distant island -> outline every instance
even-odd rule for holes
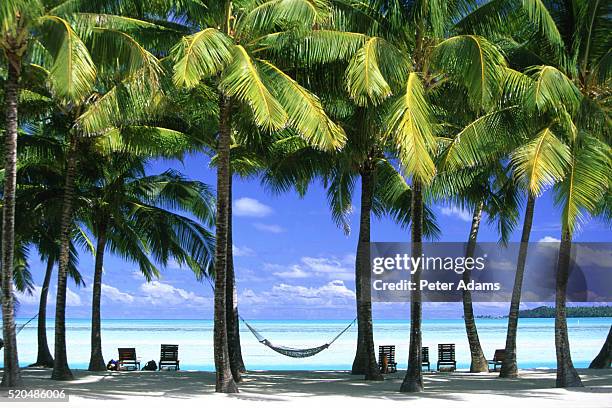
[[[567,307],[567,317],[612,317],[612,306],[588,306],[586,307]],[[519,317],[526,318],[555,318],[555,307],[542,306],[533,309],[523,310],[519,310]]]

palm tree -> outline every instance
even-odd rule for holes
[[[208,273],[208,266],[211,262],[213,242],[211,235],[199,222],[211,225],[213,218],[213,209],[208,188],[201,183],[187,180],[181,175],[171,171],[158,175],[146,175],[144,169],[145,161],[141,158],[118,152],[105,160],[87,160],[91,163],[103,163],[93,171],[93,178],[81,195],[88,204],[76,215],[83,218],[89,230],[93,232],[96,238],[95,266],[93,284],[91,350],[89,371],[105,371],[106,367],[101,348],[101,326],[100,309],[104,255],[107,248],[126,259],[136,262],[147,279],[158,276],[158,270],[149,258],[153,258],[162,266],[172,259],[189,266],[200,277]],[[184,215],[176,214],[174,210],[187,212],[199,221],[194,221]]]
[[[21,210],[16,220],[16,227],[21,245],[34,245],[46,266],[40,295],[38,319],[38,350],[36,362],[31,366],[42,367],[53,367],[53,358],[48,346],[46,329],[47,299],[53,270],[59,255],[59,247],[57,241],[59,234],[58,216],[61,212],[61,207],[56,197],[61,196],[63,189],[63,171],[62,160],[64,153],[64,146],[61,139],[55,136],[52,128],[36,127],[36,133],[22,135],[20,139],[19,152],[20,167],[18,172],[17,203]],[[84,283],[77,268],[78,258],[76,243],[85,248],[82,234],[78,228],[74,228],[70,251],[69,275],[78,286]],[[53,113],[48,99],[43,98],[45,115],[36,118],[35,122],[49,121]],[[28,90],[31,99],[33,90]]]
[[[523,98],[528,112],[539,112],[540,119],[536,121],[529,132],[537,135],[514,155],[517,162],[524,161],[518,170],[518,174],[528,174],[530,192],[527,207],[523,241],[527,238],[534,200],[531,196],[535,192],[533,185],[545,179],[548,186],[564,178],[572,179],[572,173],[566,173],[565,168],[573,168],[573,155],[580,143],[575,136],[585,133],[600,139],[609,140],[609,120],[606,110],[606,103],[609,93],[610,68],[609,60],[612,38],[609,34],[609,6],[604,2],[575,1],[570,3],[561,1],[534,2],[530,10],[531,16],[540,21],[541,33],[535,36],[525,30],[520,30],[507,38],[509,59],[520,69],[531,76],[532,81],[521,79],[519,75],[514,75],[512,89],[527,93]],[[558,294],[557,324],[556,339],[558,362],[557,386],[575,385],[579,382],[569,356],[564,310],[565,294]],[[521,258],[519,258],[511,308],[506,352],[507,362],[502,367],[501,376],[516,376],[515,339],[520,286]],[[571,240],[573,220],[564,215],[562,241]],[[565,273],[558,269],[558,291],[564,290]],[[562,245],[563,253],[569,248],[566,242]],[[583,209],[589,212],[592,204],[588,204]],[[498,1],[491,9],[503,6]]]
[[[365,2],[348,2],[370,22],[364,35],[343,35],[336,42],[336,51],[339,55],[351,50],[345,43],[358,44],[357,50],[351,58],[346,72],[347,88],[352,99],[359,105],[378,105],[384,102],[387,111],[388,135],[396,149],[406,177],[410,179],[412,194],[411,214],[412,229],[411,233],[413,253],[422,253],[424,191],[434,178],[436,169],[433,157],[438,148],[436,136],[441,133],[435,115],[439,107],[429,101],[443,99],[436,95],[447,90],[446,84],[455,84],[467,98],[469,106],[478,113],[494,108],[501,87],[502,69],[505,65],[504,58],[496,47],[482,37],[462,33],[461,22],[466,13],[462,2],[435,3],[423,1],[410,2],[373,0]],[[404,392],[417,392],[422,390],[421,358],[421,306],[420,291],[412,292],[411,309],[411,328],[408,370],[400,390]],[[420,280],[420,271],[416,271],[412,279]],[[468,11],[474,11],[474,7],[468,7]]]
[[[341,152],[331,153],[318,151],[295,137],[280,138],[270,149],[267,160],[268,166],[263,181],[277,193],[295,187],[300,195],[306,194],[306,187],[317,178],[322,179],[326,188],[333,219],[348,234],[350,230],[349,215],[352,211],[353,196],[357,178],[361,180],[361,195],[359,209],[359,232],[355,263],[355,278],[358,333],[356,352],[351,373],[365,375],[365,380],[382,380],[374,350],[369,258],[371,222],[372,214],[379,216],[389,214],[401,225],[408,226],[410,217],[410,188],[392,163],[394,159],[389,153],[393,147],[385,146],[386,138],[377,129],[383,128],[375,109],[353,109],[347,117],[340,119],[349,136],[345,147]],[[427,232],[432,236],[438,232],[428,211]]]
[[[612,364],[612,325],[602,348],[598,354],[588,367],[594,369],[601,369],[610,368]]]
[[[261,47],[266,36],[274,32],[279,23],[291,23],[309,26],[326,18],[326,5],[324,1],[315,6],[305,0],[290,3],[270,1],[261,4],[248,0],[236,8],[233,1],[210,3],[206,16],[191,14],[187,16],[196,32],[182,40],[173,51],[175,58],[174,83],[192,88],[205,78],[215,78],[218,89],[219,117],[217,152],[217,204],[215,274],[215,313],[214,342],[217,392],[238,392],[230,370],[227,337],[227,300],[226,296],[227,266],[230,149],[232,126],[232,115],[236,105],[245,104],[251,109],[255,125],[267,131],[277,130],[288,125],[298,130],[304,138],[323,148],[334,149],[342,145],[344,138],[342,131],[327,118],[317,98],[266,59],[265,47]]]
[[[503,245],[507,244],[510,234],[515,227],[518,217],[519,198],[517,189],[506,168],[498,162],[488,166],[480,166],[453,172],[441,172],[435,180],[431,188],[432,192],[438,197],[463,209],[472,210],[472,219],[466,249],[466,258],[474,258],[477,245],[477,239],[483,215],[487,214],[489,223],[495,223],[500,237],[498,242]],[[464,319],[471,357],[470,372],[488,372],[488,364],[480,343],[474,315],[471,292],[464,289],[462,296]],[[470,280],[471,271],[467,270],[462,274],[462,279],[467,284]],[[444,160],[449,160],[448,151],[441,158],[440,168],[444,168]],[[497,132],[498,136],[503,136],[503,132]]]
[[[13,296],[10,284],[12,271],[10,267],[13,263],[16,174],[19,84],[24,66],[30,68],[27,58],[35,48],[47,59],[49,81],[57,97],[69,101],[79,100],[92,84],[95,74],[95,68],[83,44],[66,19],[58,4],[38,1],[7,0],[0,9],[0,45],[3,49],[8,71],[8,75],[5,85],[6,122],[5,147],[5,176],[4,191],[2,256],[3,325],[5,349],[5,366],[3,383],[10,387],[21,384],[15,336],[13,309]]]

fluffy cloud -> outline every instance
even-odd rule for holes
[[[17,299],[21,304],[26,305],[37,305],[39,304],[42,287],[40,286],[34,286],[31,294],[25,293],[15,292]],[[83,305],[80,295],[73,291],[69,288],[67,288],[66,295],[66,306],[79,306]],[[49,292],[48,297],[48,305],[55,305],[56,294],[55,290]]]
[[[238,199],[234,201],[233,206],[233,214],[237,216],[250,217],[255,217],[259,218],[264,217],[269,215],[273,212],[272,208],[262,203],[255,199],[247,197],[243,197]]]
[[[337,280],[345,280],[354,278],[354,268],[353,266],[354,260],[352,256],[346,256],[341,259],[333,257],[302,257],[299,264],[286,265],[272,264],[264,264],[264,269],[276,276],[289,279],[300,279],[312,277],[320,277],[329,278]]]
[[[560,240],[556,238],[550,236],[546,236],[542,238],[537,242],[546,243],[556,243],[560,242]]]
[[[472,218],[472,215],[467,211],[454,206],[450,206],[452,207],[440,207],[440,210],[442,214],[446,216],[458,218],[463,221],[467,222],[471,222]]]
[[[128,303],[134,303],[135,297],[129,294],[130,293],[123,292],[116,288],[110,285],[102,284],[102,298],[113,302]]]
[[[234,256],[238,257],[251,256],[255,255],[255,252],[250,248],[245,246],[241,247],[234,245],[232,245],[232,251]]]
[[[273,233],[277,234],[281,233],[285,231],[282,227],[276,224],[255,223],[254,222],[253,227],[260,231]]]
[[[183,289],[175,287],[171,285],[157,281],[143,283],[139,288],[144,295],[143,300],[147,303],[154,305],[166,305],[175,306],[179,305],[186,306],[197,306],[210,304],[211,300],[207,298],[198,295],[193,292],[187,291]]]

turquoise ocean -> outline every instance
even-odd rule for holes
[[[102,321],[103,354],[106,360],[117,358],[117,347],[135,347],[140,361],[158,360],[161,343],[178,344],[182,370],[213,370],[213,323],[209,320],[107,320]],[[241,336],[243,357],[247,368],[253,370],[350,370],[356,344],[356,326],[352,327],[328,349],[313,357],[301,359],[290,358],[276,353],[258,342],[247,328],[241,323]],[[275,345],[302,348],[314,347],[327,343],[351,321],[337,321],[255,320],[248,322]],[[552,368],[556,366],[554,342],[554,319],[519,319],[517,353],[519,368]],[[612,318],[573,318],[568,320],[572,357],[576,367],[587,367],[602,346],[612,322]],[[469,368],[469,351],[463,319],[430,319],[423,322],[423,345],[430,347],[432,366],[435,366],[435,350],[438,343],[456,343],[458,368]],[[67,324],[67,343],[69,364],[73,368],[86,368],[89,360],[90,342],[90,321],[83,319],[68,319]],[[409,322],[396,320],[376,320],[374,324],[376,345],[396,344],[398,368],[405,368],[408,354]],[[487,358],[492,358],[495,349],[504,347],[507,319],[478,319],[477,324],[482,345]],[[21,366],[35,362],[37,350],[36,321],[32,321],[18,336],[18,347]],[[48,340],[53,351],[53,320],[49,320]],[[28,320],[17,319],[18,327]]]

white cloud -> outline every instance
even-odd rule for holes
[[[111,302],[129,303],[133,303],[135,299],[134,296],[130,295],[129,293],[123,292],[116,288],[110,285],[102,284],[102,295],[103,299],[113,301]]]
[[[295,279],[298,278],[306,278],[311,276],[311,274],[305,271],[298,265],[293,265],[287,270],[273,272],[273,275],[283,278]]]
[[[327,306],[336,303],[345,303],[348,301],[354,301],[355,293],[346,287],[343,281],[339,280],[335,280],[319,287],[309,287],[284,284],[275,285],[267,295],[277,298],[285,299],[292,303],[298,303],[307,304],[313,306]]]
[[[65,288],[67,289],[66,296],[66,305],[69,306],[81,306],[82,304],[80,296],[69,288]]]
[[[269,215],[273,212],[272,208],[262,203],[255,199],[247,197],[243,197],[234,201],[233,206],[233,215],[239,216],[250,217],[255,217],[259,218],[264,217]]]
[[[281,226],[274,224],[253,223],[253,227],[261,231],[273,233],[277,234],[281,233],[285,231]]]
[[[471,222],[472,218],[472,215],[467,211],[454,206],[450,206],[452,207],[440,207],[440,210],[442,214],[446,216],[458,218],[463,221],[467,222]]]
[[[245,246],[241,247],[234,245],[232,245],[232,251],[234,256],[239,257],[247,256],[251,256],[255,255],[255,251],[250,248]]]
[[[575,246],[576,250],[576,263],[580,266],[596,266],[606,268],[612,268],[612,252],[608,249],[600,249],[600,250],[588,247],[588,246],[579,244]]]
[[[183,289],[175,287],[171,285],[157,281],[153,281],[151,282],[144,283],[140,286],[140,290],[145,294],[144,301],[153,305],[170,305],[174,306],[178,305],[193,306],[209,304],[211,300],[207,298],[198,295],[193,292],[187,291]]]
[[[560,240],[556,238],[550,236],[546,236],[542,238],[537,242],[544,243],[556,243],[560,242]]]
[[[289,279],[300,279],[312,277],[322,277],[328,279],[345,280],[354,278],[354,267],[353,269],[354,259],[348,255],[340,259],[333,257],[302,257],[299,264],[285,265],[266,263],[262,266],[265,270],[272,273],[272,275]]]
[[[17,299],[21,304],[26,305],[37,305],[39,304],[42,287],[40,286],[34,286],[33,290],[31,294],[16,292],[15,291]],[[67,287],[66,290],[66,306],[80,306],[83,304],[81,298],[78,294]],[[56,296],[56,291],[50,291],[48,295],[48,304],[55,304]]]

